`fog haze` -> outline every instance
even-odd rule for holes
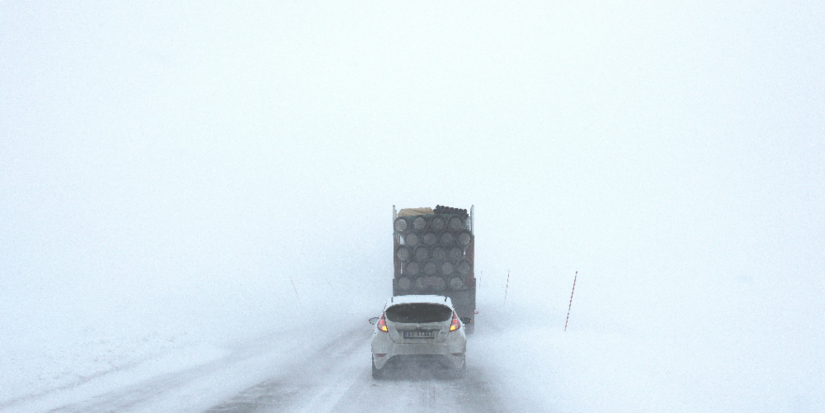
[[[825,25],[825,8],[820,2],[587,2],[575,4],[528,2],[471,2],[181,3],[177,4],[2,2],[0,13],[0,310],[6,315],[0,336],[13,349],[90,328],[137,336],[148,331],[232,336],[330,314],[371,317],[391,293],[391,208],[445,205],[475,209],[476,257],[480,313],[501,311],[509,272],[508,303],[551,329],[562,329],[574,273],[579,272],[571,319],[572,332],[619,331],[639,339],[651,335],[691,339],[702,353],[767,361],[757,375],[777,376],[747,391],[784,395],[779,375],[796,384],[804,398],[816,393],[808,384],[825,383],[825,255]]]

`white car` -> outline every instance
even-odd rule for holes
[[[376,325],[371,345],[372,355],[372,378],[381,378],[390,364],[408,359],[425,358],[435,360],[452,371],[455,375],[460,376],[466,369],[466,336],[462,325],[473,322],[469,317],[459,318],[449,298],[445,296],[425,295],[393,296],[386,304],[381,316],[371,318],[370,323]]]

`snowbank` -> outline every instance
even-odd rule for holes
[[[768,336],[741,326],[749,320],[724,320],[702,331],[696,331],[695,325],[666,329],[644,328],[615,322],[617,318],[599,322],[586,314],[576,313],[575,299],[568,332],[563,331],[565,312],[538,305],[519,306],[508,303],[506,308],[489,308],[478,317],[479,324],[469,346],[470,362],[492,369],[492,376],[501,378],[510,404],[518,407],[513,411],[582,412],[720,412],[817,412],[825,403],[825,369],[823,365],[824,348],[815,338],[803,333],[787,331]]]

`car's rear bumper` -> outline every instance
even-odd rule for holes
[[[379,343],[373,342],[372,350],[374,363],[377,369],[381,369],[389,360],[394,358],[398,359],[411,358],[407,356],[417,356],[430,357],[442,360],[442,364],[447,364],[448,367],[456,368],[460,368],[464,365],[466,346],[466,341],[452,341],[444,343],[401,344],[395,343]]]
[[[380,370],[399,368],[403,369],[410,368],[422,368],[439,367],[451,370],[460,370],[463,366],[465,362],[465,356],[463,353],[459,356],[449,355],[424,355],[418,354],[410,355],[398,354],[391,357],[387,356],[381,365],[376,364],[376,368]],[[376,356],[372,357],[377,361]]]

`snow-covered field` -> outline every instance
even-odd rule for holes
[[[17,337],[13,340],[8,340],[0,351],[3,361],[2,389],[0,406],[5,406],[29,397],[41,396],[59,390],[71,389],[95,379],[108,378],[115,372],[149,369],[147,374],[157,374],[186,367],[191,363],[203,362],[221,354],[217,348],[192,345],[185,333],[164,335],[154,332],[133,336],[119,332],[105,332],[89,327],[79,331],[49,331],[36,337]]]
[[[585,411],[644,412],[670,411],[675,412],[819,412],[825,401],[821,389],[825,383],[825,368],[822,361],[823,347],[809,334],[779,337],[743,332],[741,327],[719,325],[702,333],[685,331],[657,332],[628,325],[600,326],[580,326],[575,313],[567,333],[563,332],[563,313],[549,312],[555,322],[548,326],[540,316],[523,316],[536,313],[535,308],[512,308],[489,316],[496,329],[476,342],[474,358],[489,361],[495,376],[507,386],[512,399],[507,401],[518,411],[580,412]],[[731,328],[723,332],[714,328]]]
[[[240,354],[265,355],[270,364],[299,361],[303,353],[318,347],[358,321],[368,329],[366,304],[351,305],[348,298],[324,298],[309,293],[305,298],[314,301],[301,303],[291,290],[288,295],[271,298],[287,299],[288,303],[257,303],[257,312],[245,312],[241,304],[215,311],[221,300],[212,297],[211,306],[191,308],[184,314],[178,306],[168,305],[155,309],[154,315],[130,315],[122,310],[98,308],[97,311],[57,314],[36,310],[27,296],[5,296],[3,302],[6,316],[0,326],[5,336],[0,352],[0,411],[45,411],[121,389],[169,374],[175,374],[214,362],[222,363]],[[233,378],[211,389],[212,394],[230,396],[272,373],[252,369],[247,377]],[[261,348],[259,342],[284,342],[272,348]],[[84,298],[91,307],[101,303]],[[248,291],[249,298],[256,296],[256,291]],[[54,292],[54,299],[59,301],[59,292]],[[197,298],[187,297],[190,302]]]
[[[579,273],[568,330],[563,331],[568,292],[558,289],[541,301],[516,273],[511,275],[506,304],[501,286],[489,279],[481,281],[476,333],[471,336],[468,353],[471,370],[482,372],[508,411],[580,412],[585,411],[648,412],[667,411],[704,412],[818,412],[825,401],[820,390],[825,384],[825,349],[821,343],[822,326],[816,315],[797,313],[793,305],[743,308],[743,302],[770,301],[770,296],[741,280],[725,288],[741,287],[734,299],[722,300],[710,293],[706,297],[712,309],[696,308],[694,314],[682,314],[642,303],[636,308],[605,300],[612,293],[601,291],[589,274]],[[207,384],[189,384],[186,390],[153,402],[172,411],[201,411],[303,360],[340,334],[342,345],[350,340],[343,334],[354,326],[371,329],[366,321],[383,303],[376,297],[332,314],[321,309],[322,299],[290,317],[265,321],[245,320],[241,329],[215,321],[189,324],[186,329],[177,329],[170,323],[131,329],[113,326],[78,330],[63,328],[42,329],[35,335],[21,333],[3,347],[1,412],[47,411],[162,378],[200,369]],[[208,381],[217,373],[204,366],[213,364],[233,373],[217,382]],[[780,313],[774,317],[764,311],[765,307]],[[535,279],[533,285],[549,285]],[[362,353],[369,353],[366,341]],[[370,368],[365,360],[363,373]],[[208,385],[208,391],[196,389]]]

